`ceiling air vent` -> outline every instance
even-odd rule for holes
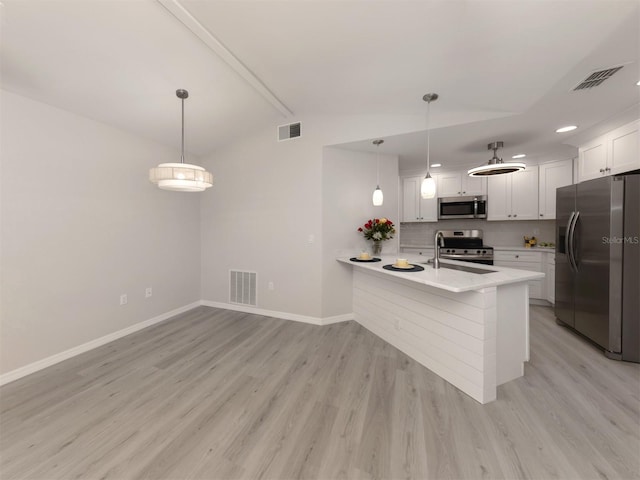
[[[278,141],[290,140],[301,136],[301,122],[286,125],[278,126]]]
[[[592,88],[598,86],[602,83],[609,78],[619,70],[623,68],[623,66],[614,67],[602,70],[591,73],[588,77],[581,81],[573,90],[574,91]]]

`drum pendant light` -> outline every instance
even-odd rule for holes
[[[426,157],[427,165],[427,172],[425,177],[421,183],[421,197],[424,199],[430,199],[435,197],[436,189],[435,179],[431,177],[430,172],[430,123],[429,125],[430,117],[430,103],[438,99],[440,97],[435,93],[428,93],[423,96],[423,100],[427,103],[427,153]]]
[[[376,188],[373,193],[372,200],[374,206],[383,206],[383,193],[379,186],[379,148],[380,144],[384,143],[384,140],[380,139],[372,142],[376,146],[377,174],[377,184]]]
[[[163,163],[149,170],[149,178],[151,182],[157,184],[159,188],[166,190],[185,192],[200,192],[212,186],[213,179],[213,175],[200,166],[184,163],[184,101],[188,96],[188,91],[179,88],[176,92],[177,97],[181,99],[182,105],[182,130],[181,159],[181,163]]]

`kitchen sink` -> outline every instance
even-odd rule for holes
[[[440,263],[440,267],[443,268],[457,270],[477,274],[483,274],[494,273],[495,271],[459,265],[444,263]],[[432,265],[432,262],[424,262],[423,265]]]

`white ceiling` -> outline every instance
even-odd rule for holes
[[[178,148],[180,140],[179,102],[174,91],[184,87],[191,93],[185,107],[187,149],[196,154],[206,154],[254,129],[316,114],[424,115],[427,106],[421,99],[426,92],[437,92],[442,97],[432,105],[432,159],[447,164],[474,166],[490,158],[485,145],[494,140],[505,141],[504,157],[523,151],[532,159],[572,156],[574,149],[561,143],[570,137],[560,137],[552,131],[565,123],[578,123],[580,132],[638,114],[639,90],[640,1],[634,0],[507,0],[355,1],[75,0],[2,0],[2,87]],[[385,139],[381,152],[400,154],[402,169],[420,168],[424,161],[425,131]],[[625,67],[604,84],[590,91],[570,92],[591,71],[624,63]],[[233,55],[224,59],[209,47],[217,41]],[[344,147],[374,151],[369,138]],[[293,116],[283,116],[282,109],[293,111]],[[181,21],[173,15],[182,10]]]

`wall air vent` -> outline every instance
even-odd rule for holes
[[[257,272],[240,271],[230,270],[229,287],[229,302],[233,304],[237,304],[255,306],[257,305],[256,298]]]
[[[618,71],[624,67],[622,66],[614,67],[597,71],[592,73],[586,78],[579,83],[573,90],[574,91],[592,88],[600,85]]]
[[[278,141],[283,141],[293,139],[301,136],[301,122],[279,126],[277,127],[278,133]]]

